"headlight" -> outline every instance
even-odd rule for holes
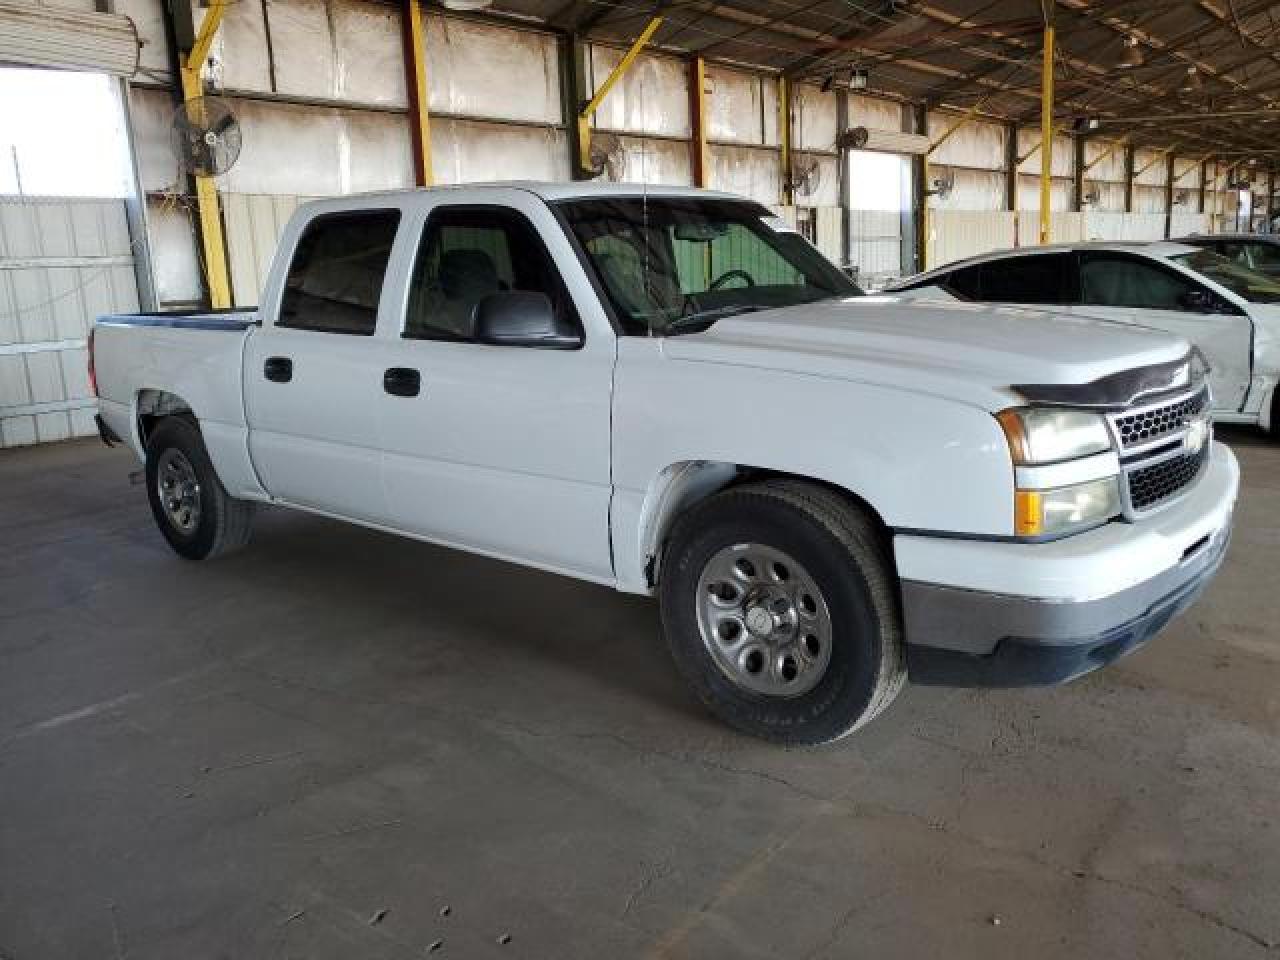
[[[1006,436],[1014,462],[1018,465],[1050,464],[1111,450],[1111,439],[1104,420],[1100,415],[1083,411],[1048,408],[1010,408],[996,415]]]
[[[1066,533],[1078,528],[1096,525],[1116,516],[1122,511],[1117,477],[1111,476],[1078,484],[1043,490],[1018,489],[1015,493],[1015,531],[1018,536],[1037,537]]]

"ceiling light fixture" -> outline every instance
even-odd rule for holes
[[[1197,92],[1203,89],[1204,85],[1196,66],[1189,66],[1187,70],[1186,74],[1179,88],[1180,92]]]
[[[492,0],[442,0],[442,4],[445,9],[456,11],[473,11],[482,9],[490,6]]]
[[[865,68],[855,68],[851,71],[849,83],[849,88],[853,90],[864,90],[868,88],[869,84],[869,71]]]

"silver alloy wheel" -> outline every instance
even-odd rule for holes
[[[700,576],[696,601],[699,626],[704,645],[721,671],[738,686],[753,693],[790,698],[808,692],[820,681],[830,663],[832,636],[831,616],[824,596],[809,572],[786,553],[763,544],[747,543],[725,547],[709,559]]]
[[[184,453],[172,446],[161,452],[157,465],[157,491],[161,505],[170,525],[181,534],[189,536],[197,529],[201,516],[201,490],[198,477],[193,466]]]

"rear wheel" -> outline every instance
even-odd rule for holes
[[[872,520],[832,490],[797,481],[782,480],[743,485],[707,499],[681,518],[669,538],[659,585],[664,627],[676,664],[701,699],[718,717],[744,732],[787,744],[818,744],[849,734],[881,713],[902,689],[906,676],[899,614],[889,558]]]
[[[174,551],[190,560],[203,560],[233,551],[249,541],[254,504],[230,497],[216,475],[196,423],[187,416],[170,416],[161,421],[152,432],[147,444],[146,477],[149,500],[156,523]]]

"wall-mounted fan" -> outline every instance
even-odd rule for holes
[[[822,168],[817,160],[796,163],[792,173],[790,186],[794,194],[798,197],[810,197],[817,193],[822,183]]]
[[[608,180],[616,182],[624,179],[627,166],[627,156],[621,140],[617,135],[608,133],[593,133],[590,142],[590,172],[593,177],[605,176]]]
[[[241,131],[237,120],[227,101],[216,97],[202,96],[184,102],[173,115],[171,140],[178,162],[186,173],[198,176],[217,176],[226,172],[235,164],[241,149]]]
[[[954,188],[955,182],[955,171],[947,166],[938,169],[931,179],[925,192],[925,196],[935,196],[944,201],[950,195]]]

